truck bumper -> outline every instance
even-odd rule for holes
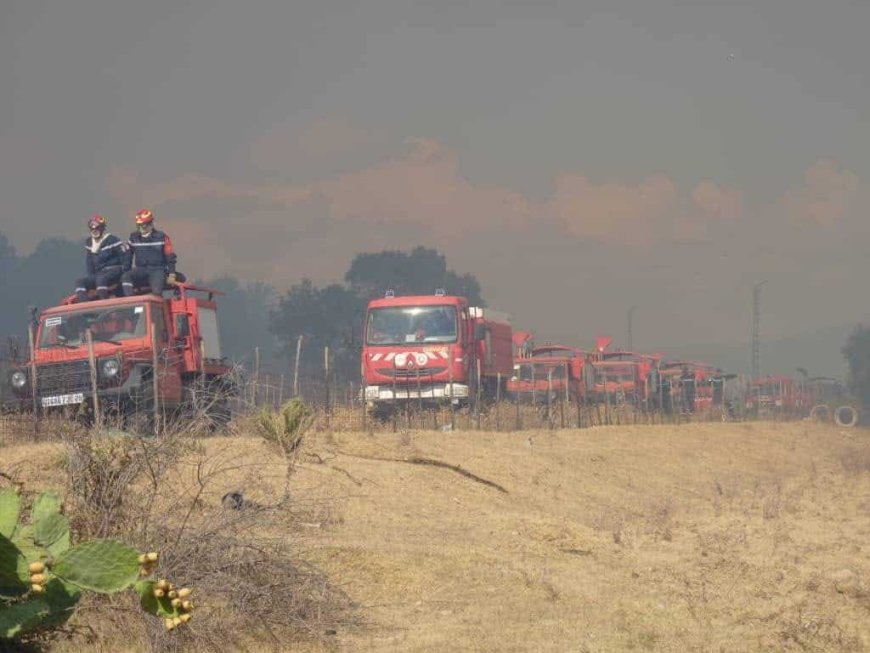
[[[426,399],[464,399],[469,397],[469,389],[468,385],[456,383],[451,384],[422,384],[418,387],[406,385],[394,386],[390,385],[384,386],[371,385],[363,387],[363,400],[368,402],[413,400]]]

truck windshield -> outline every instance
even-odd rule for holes
[[[441,306],[417,306],[382,308],[371,309],[368,316],[367,327],[367,345],[393,345],[411,343],[444,343],[457,341],[457,318],[455,306]]]
[[[146,335],[146,314],[144,305],[130,305],[119,307],[105,308],[94,310],[83,310],[44,317],[40,325],[39,348],[43,349],[55,347],[78,347],[86,343],[86,330],[90,328],[95,341],[117,342]]]

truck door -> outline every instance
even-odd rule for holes
[[[169,336],[165,311],[165,305],[155,303],[151,305],[152,322],[157,348],[157,358],[160,394],[162,401],[174,404],[180,403],[182,394],[182,388],[180,371],[182,353],[175,348]]]

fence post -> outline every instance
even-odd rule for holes
[[[331,428],[330,411],[330,376],[329,353],[329,346],[324,346],[324,369],[325,391],[325,410],[326,426],[328,430]]]
[[[85,332],[88,355],[92,400],[92,408],[94,412],[94,424],[99,431],[102,427],[102,423],[97,384],[97,373],[96,362],[93,343],[93,337],[91,329],[87,328]]]
[[[448,402],[450,411],[450,423],[451,431],[455,430],[455,412],[453,400],[454,396],[453,371],[454,360],[453,357],[455,355],[451,352],[451,357],[448,364],[449,394]]]
[[[515,411],[515,426],[514,430],[517,431],[521,430],[521,426],[520,397],[520,393],[519,389],[522,378],[522,366],[519,371],[517,389],[514,395]]]
[[[254,407],[258,406],[259,394],[260,370],[260,361],[259,348],[258,346],[254,348],[254,367],[253,376],[254,378],[251,395],[251,400]]]
[[[553,368],[547,370],[547,428],[552,430],[554,426],[552,416],[552,376]]]
[[[32,399],[33,421],[33,433],[35,437],[39,432],[39,414],[38,393],[37,368],[35,358],[35,342],[34,327],[32,324],[28,326],[28,336],[30,355],[30,379]]]
[[[499,371],[497,374],[496,399],[495,397],[495,423],[496,431],[500,431],[500,411],[501,389],[502,383],[501,378],[501,374]]]
[[[303,335],[299,335],[297,338],[294,366],[293,387],[293,397],[299,397],[299,368],[301,351],[303,339]]]
[[[482,389],[482,377],[481,362],[479,358],[476,361],[476,398],[475,402],[476,410],[476,428],[479,432],[481,428],[481,411]]]
[[[159,393],[159,374],[158,359],[157,336],[156,330],[152,324],[151,333],[152,363],[152,392],[153,396],[152,400],[153,404],[152,408],[153,412],[153,427],[155,436],[159,436],[160,422]]]

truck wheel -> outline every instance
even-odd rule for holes
[[[372,418],[381,422],[386,422],[392,419],[397,407],[393,404],[388,403],[378,402],[368,408],[369,414]]]
[[[854,407],[846,405],[837,408],[834,413],[834,418],[837,425],[841,427],[851,428],[857,425],[859,417],[858,412]]]
[[[809,414],[810,419],[817,422],[829,422],[831,419],[831,410],[829,406],[825,404],[819,404],[812,407]]]

